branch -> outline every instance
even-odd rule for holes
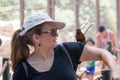
[[[93,24],[90,24],[88,28],[86,30],[84,34],[88,33],[86,32],[95,24],[91,23]]]
[[[84,22],[82,24],[80,28],[81,29],[83,29],[88,23],[90,19],[90,17],[88,17],[88,19]]]

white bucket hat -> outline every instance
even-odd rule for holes
[[[56,24],[54,25],[58,28],[56,29],[61,29],[65,27],[65,23],[61,22],[57,22],[50,18],[47,14],[41,13],[39,14],[35,14],[31,16],[27,19],[25,21],[23,25],[23,28],[22,28],[20,33],[18,34],[21,36],[23,36],[27,31],[36,26],[46,22],[52,22]]]

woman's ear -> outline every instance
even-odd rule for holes
[[[34,34],[33,37],[33,41],[37,42],[38,44],[40,41],[40,36],[38,34]]]

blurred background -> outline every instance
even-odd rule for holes
[[[58,42],[69,41],[74,41],[75,39],[74,40],[75,31],[76,27],[80,27],[85,21],[89,19],[88,23],[83,30],[87,28],[90,24],[93,24],[91,28],[87,31],[86,36],[90,36],[94,38],[97,31],[97,28],[101,25],[103,25],[112,30],[113,30],[116,35],[118,39],[118,41],[120,40],[119,36],[120,28],[119,24],[120,25],[119,21],[120,11],[119,7],[120,1],[118,0],[36,0],[38,1],[30,0],[0,0],[0,37],[2,41],[2,43],[0,47],[0,55],[4,56],[8,56],[10,53],[10,41],[14,30],[18,29],[22,26],[24,19],[28,17],[29,15],[37,13],[48,13],[51,17],[57,21],[62,21],[66,23],[66,27],[62,30],[58,32],[60,32],[60,37],[58,38]]]

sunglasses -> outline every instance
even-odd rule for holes
[[[57,28],[54,28],[48,31],[44,31],[40,33],[47,33],[51,35],[53,37],[55,37],[57,34]]]

